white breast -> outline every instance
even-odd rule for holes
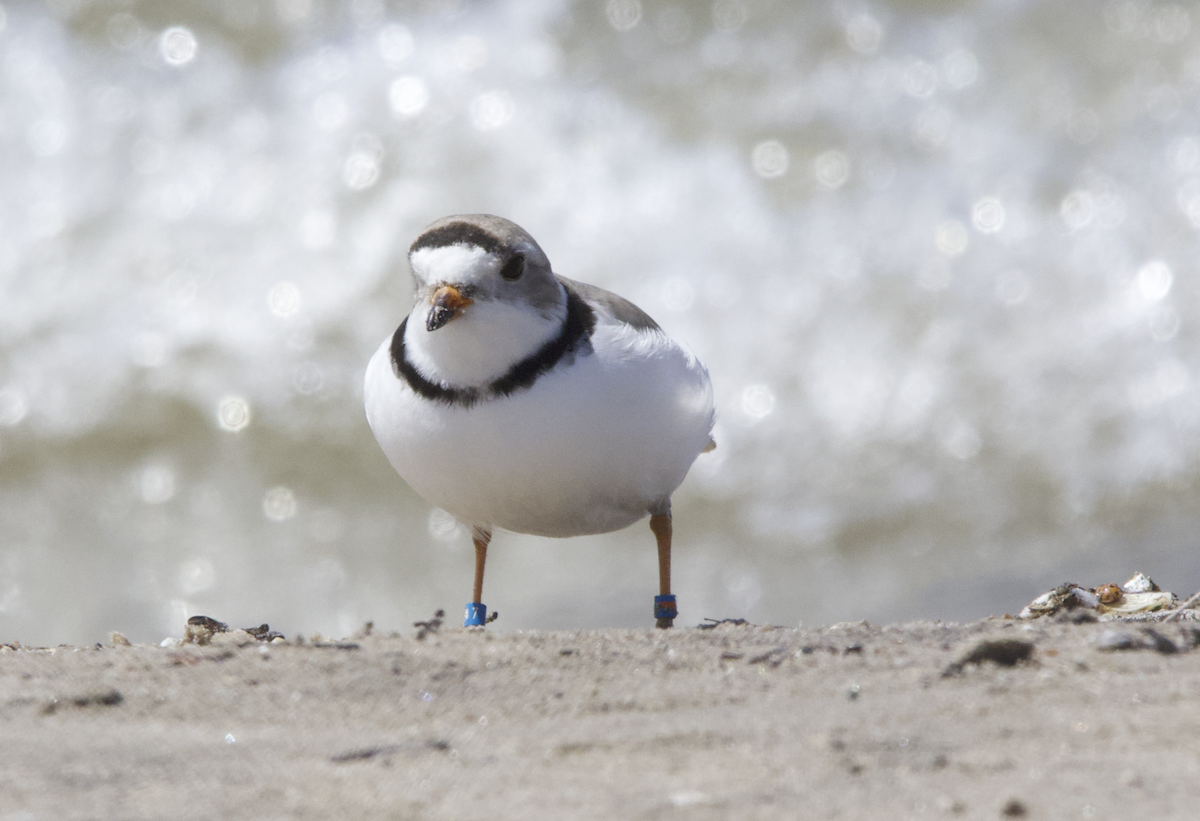
[[[504,374],[514,361],[518,361],[558,334],[566,313],[565,303],[561,310],[546,316],[537,315],[523,307],[494,300],[488,300],[467,306],[470,321],[455,320],[432,332],[427,331],[422,321],[409,319],[406,338],[409,361],[424,375],[437,375],[438,380],[448,385],[460,387],[475,385],[493,380]]]
[[[384,452],[403,479],[431,504],[441,507],[467,525],[551,536],[567,536],[606,532],[624,527],[645,515],[650,506],[669,498],[709,440],[713,418],[712,389],[704,366],[659,331],[638,331],[620,323],[598,321],[592,337],[592,351],[562,362],[528,389],[467,408],[446,406],[417,395],[392,371],[389,338],[383,342],[367,368],[364,393],[368,421]]]

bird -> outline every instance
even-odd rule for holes
[[[713,389],[707,368],[634,303],[606,290],[556,274],[543,250],[529,233],[508,219],[487,213],[446,216],[428,225],[411,244],[407,254],[414,285],[414,307],[370,358],[363,381],[366,418],[377,442],[400,477],[431,505],[442,509],[470,531],[475,549],[475,577],[463,625],[476,628],[489,620],[481,594],[488,547],[495,530],[560,538],[616,531],[647,517],[658,551],[659,590],[653,610],[657,628],[671,628],[679,610],[671,588],[672,496],[699,455],[715,447]]]

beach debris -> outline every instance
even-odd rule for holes
[[[437,610],[432,618],[426,621],[413,622],[413,626],[418,629],[416,636],[417,640],[424,640],[428,635],[437,633],[442,625],[446,612],[442,609]]]
[[[1087,588],[1075,583],[1066,583],[1038,597],[1022,610],[1017,618],[1029,620],[1079,609],[1105,616],[1121,616],[1172,609],[1178,601],[1173,593],[1163,591],[1150,578],[1139,572],[1122,585],[1106,583],[1093,588]]]
[[[705,630],[714,629],[722,625],[739,626],[753,626],[746,620],[741,618],[727,619],[716,619],[705,617],[704,619],[705,623],[697,625],[698,629]]]
[[[62,699],[55,697],[48,700],[41,709],[41,715],[52,715],[64,706],[71,705],[81,708],[93,706],[115,706],[121,704],[124,700],[123,695],[115,688],[110,690]]]
[[[213,618],[201,615],[197,615],[189,618],[186,623],[183,643],[192,643],[203,646],[209,644],[215,634],[229,631],[228,625]]]
[[[987,660],[1002,666],[1013,666],[1020,662],[1031,660],[1034,648],[1034,643],[1018,639],[999,639],[981,641],[959,660],[948,665],[942,673],[943,678],[953,677],[961,674],[967,664],[981,664]]]
[[[119,632],[114,631],[110,633],[109,640],[109,644],[114,647],[127,647],[131,646],[131,643],[126,636]]]
[[[1170,639],[1150,627],[1143,627],[1139,634],[1124,631],[1108,630],[1102,633],[1096,640],[1096,646],[1098,650],[1111,652],[1131,650],[1153,650],[1161,654],[1174,654],[1180,652],[1181,648]]]
[[[259,641],[266,642],[284,638],[283,634],[276,631],[272,631],[266,622],[257,627],[244,628],[244,632],[249,634]]]
[[[1134,593],[1161,592],[1160,587],[1152,580],[1139,571],[1122,586],[1123,592]]]
[[[1162,621],[1167,622],[1173,621],[1182,617],[1183,613],[1186,611],[1192,610],[1197,603],[1200,603],[1200,592],[1187,599],[1187,601],[1165,617]]]
[[[331,761],[335,763],[343,763],[368,760],[380,756],[385,756],[403,752],[412,755],[433,751],[443,752],[450,749],[449,742],[439,739],[432,739],[422,742],[405,742],[379,745],[349,751],[332,756]]]
[[[269,642],[275,639],[283,639],[283,634],[271,630],[267,623],[243,629],[232,628],[225,623],[204,615],[197,615],[189,618],[185,627],[185,633],[179,644],[193,644],[204,646],[214,643],[244,646],[258,641]]]

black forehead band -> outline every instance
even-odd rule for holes
[[[414,241],[409,250],[409,255],[421,249],[445,247],[457,244],[464,244],[478,247],[488,253],[499,255],[503,255],[503,245],[495,235],[473,224],[464,222],[457,222],[445,225],[422,234]]]

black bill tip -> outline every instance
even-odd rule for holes
[[[458,311],[447,306],[434,304],[431,309],[426,320],[426,327],[427,331],[432,332],[442,327],[457,315]]]

